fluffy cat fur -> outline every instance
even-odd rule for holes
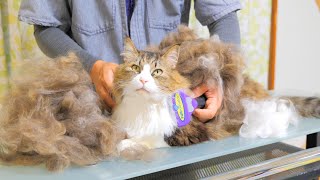
[[[2,107],[0,111],[0,160],[7,164],[30,165],[35,165],[41,163],[45,163],[48,170],[53,171],[57,171],[62,170],[71,164],[82,165],[88,165],[95,164],[104,159],[110,155],[114,154],[117,142],[125,136],[108,120],[110,119],[101,113],[103,108],[98,97],[93,89],[91,80],[89,76],[83,69],[80,63],[75,55],[72,54],[67,57],[63,57],[55,60],[43,60],[28,62],[22,66],[7,95],[2,102]]]
[[[219,139],[239,133],[239,130],[243,123],[245,115],[245,109],[241,101],[247,99],[256,101],[267,100],[269,96],[268,92],[259,84],[243,73],[245,66],[243,56],[238,48],[233,45],[220,42],[216,35],[208,39],[199,39],[192,30],[184,26],[180,26],[177,32],[171,33],[163,39],[159,46],[148,47],[145,51],[138,51],[129,39],[126,40],[125,50],[123,55],[125,63],[120,66],[115,76],[115,94],[117,101],[117,106],[113,115],[113,119],[120,129],[122,128],[129,133],[127,139],[122,141],[118,147],[119,151],[128,153],[132,156],[138,156],[132,151],[141,152],[145,149],[155,148],[168,145],[173,146],[184,146],[193,144],[212,139]],[[223,96],[222,106],[215,117],[206,123],[202,123],[194,117],[190,124],[181,128],[177,128],[176,124],[173,124],[174,128],[172,132],[172,124],[175,120],[156,111],[155,104],[163,104],[167,97],[179,89],[192,89],[202,83],[206,83],[211,86],[215,86]],[[157,88],[165,87],[165,91],[141,91],[138,89],[145,87],[139,81],[140,71],[135,71],[132,67],[137,67],[143,71],[145,63],[156,68],[155,62],[166,67],[163,72],[169,74],[174,73],[172,77],[166,76],[162,82],[154,78],[150,78]],[[320,117],[320,102],[319,98],[310,98],[286,97],[293,102],[300,115],[307,117]],[[179,50],[178,55],[171,56],[171,61],[162,57],[173,49],[179,45]],[[159,123],[169,120],[168,127],[157,124],[149,125],[155,122]],[[157,135],[156,139],[147,137],[153,132]],[[167,144],[154,144],[155,141],[162,142],[162,137]],[[181,79],[180,81],[170,82],[173,77]],[[135,81],[136,87],[125,86]],[[150,98],[159,95],[163,98],[150,100]],[[167,132],[158,133],[161,128],[165,128]],[[152,73],[152,69],[148,69],[149,73]],[[165,105],[160,108],[168,108]],[[159,128],[155,130],[153,126]]]
[[[236,134],[238,134],[240,128],[243,123],[245,112],[241,100],[246,99],[258,101],[268,99],[269,95],[262,85],[252,80],[250,77],[243,73],[244,67],[244,60],[242,55],[238,48],[233,45],[221,42],[214,36],[209,39],[199,39],[192,30],[185,26],[180,26],[177,32],[171,33],[161,42],[158,50],[162,51],[174,44],[180,44],[180,54],[176,69],[192,83],[191,88],[198,86],[201,82],[213,84],[223,92],[223,100],[222,105],[217,115],[211,120],[204,124],[208,136],[212,139],[219,139]],[[296,97],[282,97],[291,101],[294,105],[298,113],[304,117],[320,117],[320,99],[317,97],[308,98]],[[190,139],[196,138],[199,133],[194,133],[194,130],[190,131],[188,126],[176,130],[175,134],[166,138],[167,143],[173,146],[189,145],[194,143]]]
[[[115,74],[114,87],[114,94],[117,104],[112,115],[112,119],[118,127],[124,129],[127,134],[127,138],[118,145],[118,149],[122,156],[131,159],[130,157],[138,157],[143,150],[169,146],[164,140],[164,136],[171,136],[177,127],[177,122],[171,113],[171,107],[168,101],[173,93],[181,89],[189,89],[190,83],[187,79],[180,75],[175,68],[178,58],[179,50],[179,46],[172,46],[162,53],[147,51],[138,51],[134,46],[130,39],[126,39],[125,48],[123,55],[125,63],[119,66]],[[191,123],[196,125],[196,121]]]

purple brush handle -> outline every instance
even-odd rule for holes
[[[195,108],[197,108],[198,105],[197,101],[186,94],[182,91],[181,90],[177,92],[172,96],[172,101],[174,113],[176,118],[178,127],[182,127],[187,125],[191,120],[192,118],[192,114]]]
[[[205,107],[206,102],[207,98],[203,95],[197,98],[196,99],[196,100],[198,104],[197,108],[202,109]]]

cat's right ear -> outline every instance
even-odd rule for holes
[[[170,68],[175,68],[178,61],[179,54],[180,48],[180,46],[178,45],[174,45],[170,47],[169,48],[162,56],[169,64],[172,67]]]
[[[124,44],[124,50],[122,54],[121,55],[126,63],[127,62],[128,62],[136,60],[137,56],[138,58],[139,53],[134,44],[132,40],[128,37],[126,37]]]

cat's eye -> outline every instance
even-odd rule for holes
[[[162,74],[164,72],[160,69],[157,69],[152,72],[152,76],[158,76]]]
[[[138,72],[139,74],[140,70],[140,67],[136,65],[132,65],[131,67],[133,71]]]

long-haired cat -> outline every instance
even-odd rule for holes
[[[143,51],[137,50],[130,39],[126,39],[125,48],[123,55],[125,63],[120,65],[115,75],[114,93],[117,105],[113,113],[112,118],[116,125],[127,132],[127,139],[123,140],[118,146],[118,150],[125,156],[139,158],[137,155],[147,149],[169,146],[182,146],[189,145],[212,139],[218,139],[237,134],[243,122],[245,115],[245,108],[241,102],[243,99],[260,100],[268,99],[269,93],[259,84],[251,79],[243,73],[245,67],[243,57],[238,48],[230,44],[220,42],[218,38],[214,36],[209,39],[199,39],[192,30],[184,26],[180,26],[177,32],[169,34],[161,43],[158,47],[153,47]],[[202,83],[206,83],[211,86],[218,88],[223,95],[223,103],[217,115],[206,123],[202,123],[195,118],[186,126],[178,128],[175,118],[170,115],[170,105],[167,100],[173,93],[180,89],[188,90],[196,87]],[[319,98],[306,98],[288,98],[294,103],[297,110],[301,115],[306,116],[320,117],[320,102]]]
[[[171,106],[168,101],[172,94],[178,90],[188,90],[190,83],[187,79],[180,75],[175,68],[178,58],[179,50],[179,46],[174,45],[169,48],[163,53],[147,51],[138,51],[130,39],[126,39],[125,48],[123,56],[125,63],[119,66],[115,74],[114,89],[114,93],[117,105],[112,115],[112,119],[119,128],[123,128],[127,133],[127,138],[118,145],[118,149],[123,155],[133,153],[132,155],[136,157],[135,151],[143,151],[143,149],[149,149],[167,146],[169,145],[164,141],[164,137],[172,136],[178,126],[176,120],[172,115]],[[202,134],[197,136],[202,140],[194,140],[199,142],[208,139],[205,133],[198,132]],[[194,120],[190,125],[194,128],[199,125]],[[205,127],[199,127],[200,129]]]

